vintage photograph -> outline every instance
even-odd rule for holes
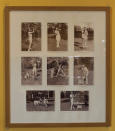
[[[41,85],[42,83],[42,59],[39,57],[22,57],[21,60],[21,84],[24,85]]]
[[[48,23],[47,26],[48,30],[47,28],[48,38],[48,51],[67,51],[68,47],[68,27],[66,23]]]
[[[55,92],[53,91],[43,91],[29,90],[30,91],[26,91],[26,110],[29,111],[54,111],[55,109],[54,110],[55,106]]]
[[[94,83],[94,57],[74,57],[74,84],[77,85],[93,85]]]
[[[89,109],[89,92],[87,91],[62,91],[60,95],[62,96],[60,96],[61,98],[61,109],[59,110],[64,111],[88,111]]]
[[[47,60],[47,84],[50,85],[68,85],[68,68],[69,64],[68,66],[69,62],[68,64],[69,60],[68,57],[48,57]]]
[[[93,51],[94,49],[94,28],[92,23],[83,23],[85,24],[80,24],[74,25],[74,50],[77,51]]]
[[[21,40],[22,44],[21,47],[22,51],[40,51],[41,49],[41,23],[35,22],[25,22],[21,24]]]

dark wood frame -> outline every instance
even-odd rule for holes
[[[73,7],[50,7],[26,6],[7,6],[9,7],[5,7],[5,44],[5,107],[6,115],[5,119],[6,127],[43,127],[77,127],[75,126],[80,127],[84,126],[87,127],[104,126],[110,126],[111,124],[111,87],[111,70],[110,47],[110,7]],[[10,123],[10,63],[9,65],[10,61],[9,50],[10,45],[9,41],[10,41],[9,33],[10,29],[9,24],[9,17],[10,11],[19,11],[17,10],[26,11],[105,11],[106,13],[106,49],[106,122],[100,123],[101,122],[97,123],[53,123],[55,124],[49,123],[28,123],[18,123],[20,124],[14,123]]]

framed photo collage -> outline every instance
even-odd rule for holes
[[[110,47],[109,11],[109,7],[60,7],[6,7],[5,12],[5,29],[6,33],[5,42],[6,57],[5,61],[6,95],[6,126],[11,127],[21,127],[25,126],[28,127],[33,126],[37,127],[42,126],[106,126],[110,124],[110,114],[107,112],[110,111],[110,73],[108,73],[110,66],[110,55],[109,51]]]

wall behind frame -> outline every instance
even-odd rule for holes
[[[111,7],[111,44],[112,42],[111,49],[111,56],[112,56],[111,60],[112,82],[112,100],[114,100],[115,98],[115,80],[114,82],[115,74],[115,68],[113,68],[115,64],[114,58],[115,56],[115,36],[114,38],[115,30],[115,25],[112,23],[115,23],[115,0],[0,0],[0,131],[38,131],[38,130],[43,131],[59,131],[57,130],[64,131],[85,131],[115,131],[115,101],[112,101],[112,122],[110,127],[80,127],[66,128],[68,127],[60,128],[9,128],[5,128],[5,92],[4,81],[5,83],[4,74],[4,36],[4,7],[7,6],[107,6]]]

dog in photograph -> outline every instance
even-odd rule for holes
[[[26,72],[24,76],[24,79],[27,80],[32,80],[33,79],[33,75],[32,72]]]
[[[30,73],[28,72],[27,71],[24,77],[25,81],[26,80],[30,78]]]
[[[34,106],[40,105],[41,104],[41,100],[40,99],[38,100],[34,100]]]

